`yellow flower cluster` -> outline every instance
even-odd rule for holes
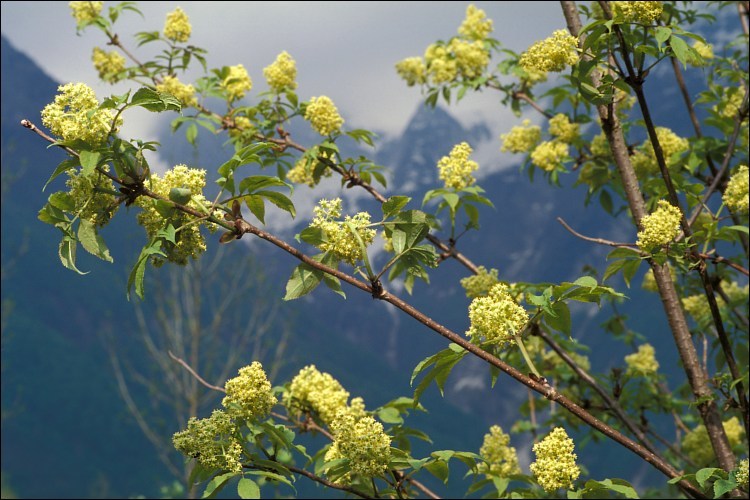
[[[86,219],[96,226],[104,226],[111,220],[119,206],[114,195],[100,191],[102,190],[115,191],[115,187],[112,181],[106,176],[96,173],[86,176],[71,169],[66,173],[70,176],[66,183],[70,190],[69,194],[75,206],[74,213],[82,219]]]
[[[411,87],[417,84],[421,85],[427,82],[427,69],[423,60],[419,57],[410,57],[401,61],[396,64],[396,70],[398,75],[407,82],[407,85]]]
[[[705,294],[701,293],[696,295],[685,297],[681,299],[684,310],[700,325],[713,321],[709,305]],[[750,292],[750,285],[745,285],[744,287],[740,287],[737,282],[721,282],[723,292],[725,293],[731,304],[746,303]],[[721,295],[717,295],[717,305],[721,308],[728,306]]]
[[[162,82],[156,85],[156,90],[163,93],[167,93],[172,95],[180,101],[183,107],[187,107],[196,106],[198,102],[195,93],[195,87],[191,84],[183,84],[176,76],[168,75],[163,77]]]
[[[493,31],[493,20],[487,19],[485,11],[476,7],[473,3],[467,6],[464,20],[458,29],[458,33],[464,37],[471,40],[484,40]]]
[[[358,416],[348,412],[340,412],[331,424],[331,429],[335,439],[332,447],[338,449],[334,453],[340,455],[340,457],[349,459],[349,464],[352,473],[369,477],[381,476],[386,470],[391,457],[390,449],[391,439],[385,432],[383,426],[371,416]],[[327,455],[326,460],[332,459]]]
[[[548,366],[555,370],[561,369],[570,370],[569,365],[553,350],[544,350],[541,356],[543,366]],[[580,354],[572,351],[567,353],[576,364],[585,371],[589,371],[591,366],[589,358],[585,355]],[[531,337],[535,339],[539,337]]]
[[[708,465],[716,459],[713,451],[705,425],[701,424],[685,435],[682,440],[682,449],[695,464],[699,467],[703,467]],[[728,439],[730,446],[734,447],[740,444],[744,433],[744,429],[740,421],[737,417],[733,417],[728,420],[723,422],[723,427]]]
[[[320,163],[316,160],[308,156],[304,156],[296,162],[294,167],[287,172],[286,177],[292,182],[300,184],[306,184],[310,187],[314,187],[320,180],[315,178],[314,173],[315,169]],[[319,155],[329,159],[334,163],[336,160],[335,155],[327,152],[318,152]],[[320,177],[330,177],[332,174],[331,168],[324,168]]]
[[[637,23],[650,24],[654,22],[660,18],[663,11],[663,6],[661,1],[614,1],[610,3],[615,17],[622,17],[624,21]]]
[[[468,158],[474,152],[467,142],[463,142],[454,146],[448,156],[444,156],[438,161],[439,179],[444,181],[446,189],[451,188],[457,190],[461,190],[471,185],[476,181],[471,173],[478,169],[478,163]]]
[[[238,473],[242,471],[241,459],[242,455],[242,447],[234,436],[237,430],[235,425],[230,416],[221,410],[214,410],[211,417],[203,419],[189,418],[187,429],[174,434],[172,441],[175,448],[190,458],[196,458],[200,464],[209,469],[219,469]]]
[[[99,16],[103,7],[103,1],[70,1],[69,5],[72,15],[76,20],[78,24],[85,22],[91,22]]]
[[[546,437],[540,442],[533,445],[532,449],[536,456],[536,461],[530,465],[530,469],[540,486],[547,492],[553,492],[559,488],[573,489],[573,482],[580,476],[580,469],[576,463],[577,456],[574,452],[574,443],[563,428],[557,427]]]
[[[265,417],[277,402],[277,398],[272,394],[271,385],[261,364],[257,361],[240,369],[239,376],[227,381],[225,385],[226,395],[223,399],[222,404],[227,410],[228,414],[233,417],[247,420]]]
[[[98,110],[99,103],[93,90],[83,83],[69,83],[58,88],[59,93],[55,98],[54,102],[46,106],[41,113],[43,124],[55,135],[66,141],[80,139],[93,146],[98,146],[105,141],[112,126],[114,115],[113,111],[108,109]],[[122,121],[120,117],[117,122],[117,126],[121,125]]]
[[[101,79],[109,83],[114,83],[120,80],[120,73],[124,71],[126,63],[125,58],[116,51],[107,52],[95,46],[92,55],[92,59],[94,66],[98,73]]]
[[[640,345],[637,352],[626,356],[624,358],[627,365],[627,373],[631,375],[641,375],[646,376],[655,374],[659,367],[659,364],[655,357],[655,351],[653,346],[647,343],[646,344]]]
[[[455,59],[457,70],[461,76],[468,79],[472,79],[481,76],[490,61],[490,56],[488,51],[486,50],[483,42],[477,40],[471,42],[457,38],[453,38],[448,45],[448,51],[452,54]]]
[[[329,135],[340,130],[344,122],[332,100],[326,96],[312,97],[305,111],[304,119],[310,121],[313,129],[323,136]]]
[[[743,99],[744,91],[740,88],[730,88],[725,93],[721,102],[717,103],[713,108],[713,111],[725,118],[729,118],[733,119],[737,117],[740,110]]]
[[[656,134],[668,167],[673,168],[680,164],[680,155],[689,149],[689,141],[675,134],[671,129],[664,127],[656,127]],[[650,140],[646,139],[631,158],[631,162],[638,176],[657,175],[660,173],[653,146]]]
[[[749,186],[749,173],[747,165],[741,165],[730,178],[722,198],[724,203],[732,212],[740,214],[748,213],[750,203]]]
[[[511,344],[515,342],[514,336],[518,334],[528,321],[529,317],[525,309],[518,304],[508,292],[508,286],[500,282],[490,289],[488,296],[474,298],[469,307],[470,328],[465,334],[477,341],[483,338],[487,341],[505,345]]]
[[[641,221],[642,230],[638,232],[637,246],[643,251],[650,252],[657,250],[662,246],[666,245],[675,239],[678,235],[680,231],[680,222],[682,215],[680,209],[672,205],[665,200],[659,200],[657,209],[651,214],[644,216]]]
[[[245,96],[245,92],[252,89],[252,81],[243,65],[239,64],[240,65],[230,66],[228,74],[222,81],[221,85],[222,89],[226,91],[229,101],[241,99]]]
[[[556,137],[556,140],[564,143],[569,144],[576,140],[580,134],[580,128],[578,123],[571,123],[567,115],[560,113],[549,120],[549,131],[552,136]]]
[[[653,273],[653,269],[649,268],[644,275],[643,280],[641,285],[643,289],[652,292],[658,292],[658,286],[655,279]],[[676,279],[676,272],[674,267],[670,265],[669,270],[673,283]]]
[[[547,72],[558,72],[563,71],[566,67],[575,64],[578,60],[577,47],[578,39],[565,30],[556,30],[552,36],[531,46],[527,51],[522,54],[518,64],[528,71],[533,70]]]
[[[284,394],[283,401],[285,406],[293,412],[304,412],[311,411],[316,412],[322,421],[327,424],[331,423],[340,411],[345,411],[348,407],[347,402],[350,395],[337,380],[327,373],[321,373],[313,364],[305,367],[293,378],[288,391]],[[365,406],[357,397],[352,403],[352,407],[356,408],[362,405],[362,414]]]
[[[342,202],[340,198],[330,200],[322,199],[314,209],[315,217],[309,227],[318,228],[322,230],[325,240],[319,247],[323,252],[331,252],[337,260],[344,261],[352,265],[363,258],[363,250],[355,236],[349,228],[348,223],[350,223],[366,247],[370,245],[374,239],[376,231],[368,227],[371,223],[371,215],[366,212],[360,212],[353,216],[346,216],[343,222],[335,219],[340,218],[342,210]]]
[[[704,66],[708,64],[708,61],[714,58],[713,45],[698,40],[693,43],[693,48],[701,58],[691,57],[689,61],[690,64],[696,66]]]
[[[192,28],[187,15],[179,6],[175,10],[167,14],[163,32],[166,38],[173,41],[183,43],[187,42],[191,34]]]
[[[271,90],[278,93],[288,90],[293,90],[297,88],[297,84],[296,80],[297,74],[296,62],[285,50],[277,56],[273,63],[263,69],[263,73]]]
[[[184,188],[190,190],[192,198],[186,205],[197,210],[209,204],[201,192],[205,186],[206,170],[192,169],[184,165],[178,165],[166,172],[162,179],[157,173],[152,173],[150,179],[151,183],[150,188],[155,193],[168,198],[172,188]],[[175,212],[168,221],[178,230],[176,234],[176,244],[161,247],[167,255],[167,260],[185,266],[189,257],[196,258],[207,249],[205,240],[200,231],[200,224],[188,224],[193,218],[181,212]],[[150,198],[140,197],[134,202],[144,210],[137,217],[138,221],[145,229],[149,237],[154,237],[160,230],[164,228],[167,221],[157,208],[155,201]],[[154,256],[152,263],[156,266],[163,264],[162,260]],[[214,224],[204,223],[211,231],[216,229]]]
[[[233,120],[235,125],[228,129],[228,133],[230,137],[235,138],[240,137],[244,135],[251,135],[253,131],[253,125],[249,118],[245,116],[234,116]]]
[[[735,472],[735,478],[738,485],[742,488],[746,490],[748,489],[749,469],[749,460],[746,458],[740,461]]]
[[[530,158],[532,163],[542,169],[549,172],[562,167],[562,163],[569,155],[569,148],[568,144],[556,140],[541,142],[531,153]]]
[[[381,234],[380,234],[384,241],[383,248],[385,251],[390,253],[394,252],[393,242],[392,239],[387,236],[385,232],[381,232]]]
[[[592,155],[596,157],[605,159],[611,157],[611,150],[604,131],[596,136],[592,139],[590,147]]]
[[[499,282],[498,275],[498,270],[493,268],[488,272],[485,266],[479,266],[477,273],[461,279],[459,284],[464,288],[468,298],[476,298],[488,295],[491,288]]]
[[[541,139],[541,128],[536,125],[530,125],[530,119],[524,119],[521,126],[514,126],[509,133],[503,134],[500,137],[502,143],[501,152],[526,153],[534,149]]]
[[[479,469],[483,474],[504,477],[521,473],[515,448],[510,445],[510,436],[504,433],[501,427],[497,425],[493,425],[490,429],[490,433],[484,436],[483,444],[480,449],[480,455],[486,462],[479,465]]]

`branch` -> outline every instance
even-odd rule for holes
[[[348,492],[361,498],[374,498],[365,493],[348,486],[339,485],[316,475],[304,469],[296,467],[292,465],[282,464],[286,468],[295,473],[306,477],[314,481],[324,485],[330,488]]]
[[[557,217],[557,221],[566,229],[575,236],[586,241],[614,247],[626,247],[637,248],[637,245],[630,243],[620,243],[600,238],[588,237],[581,234],[572,229],[561,217]]]
[[[704,253],[698,253],[697,255],[702,259],[706,260],[710,260],[716,263],[721,263],[729,266],[741,273],[747,276],[750,275],[749,270],[725,258],[718,255],[711,255]]]
[[[210,389],[224,393],[226,393],[225,389],[221,387],[213,385],[205,381],[200,375],[195,372],[195,370],[182,359],[177,357],[170,351],[168,351],[169,356],[178,363],[188,370],[193,377],[198,380],[201,384]]]

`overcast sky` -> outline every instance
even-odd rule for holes
[[[116,31],[129,48],[136,47],[130,36],[135,32],[162,30],[167,13],[179,5],[187,12],[193,27],[190,43],[208,50],[210,66],[245,64],[258,91],[266,86],[262,71],[284,49],[297,60],[300,99],[306,100],[313,96],[327,95],[334,100],[350,126],[371,128],[395,135],[401,131],[421,100],[420,89],[407,87],[396,75],[393,64],[408,56],[421,56],[428,45],[438,39],[447,39],[455,35],[470,2],[144,2],[138,5],[146,18],[127,12],[116,25]],[[99,84],[90,60],[93,45],[104,46],[104,37],[98,30],[90,28],[77,37],[68,2],[2,2],[2,34],[18,49],[28,55],[54,79],[61,82],[82,81],[94,87],[100,97],[126,88]],[[549,36],[553,30],[565,27],[558,2],[476,2],[494,22],[494,36],[510,49],[522,51],[535,41]],[[450,111],[467,125],[484,119],[496,126],[504,117],[510,120],[510,114],[497,103],[497,93],[464,100]]]

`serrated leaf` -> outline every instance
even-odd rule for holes
[[[79,157],[80,163],[82,167],[82,175],[89,175],[94,172],[95,169],[101,156],[101,153],[84,150],[79,152]]]
[[[292,218],[296,217],[296,210],[293,203],[290,198],[283,194],[279,192],[271,191],[260,191],[254,194],[262,196],[279,208],[289,213]]]
[[[264,200],[261,196],[255,195],[248,195],[243,197],[244,202],[253,215],[264,225],[265,225],[264,219],[265,215],[265,205]]]
[[[204,491],[202,498],[213,498],[227,483],[231,478],[238,474],[234,472],[229,472],[215,477],[208,483]]]
[[[322,228],[316,227],[308,227],[299,232],[299,240],[304,241],[304,242],[316,247],[320,247],[324,243],[328,241],[326,237],[325,232]]]
[[[146,87],[142,87],[133,94],[131,101],[128,106],[139,106],[153,112],[161,112],[169,110],[180,111],[181,107],[180,101],[170,94],[164,94]]]
[[[701,487],[701,488],[705,488],[706,483],[708,479],[709,479],[713,476],[715,472],[721,470],[717,468],[704,468],[697,471],[695,475],[696,480]]]
[[[382,209],[384,218],[388,218],[394,215],[398,212],[405,206],[406,206],[412,198],[405,196],[392,196],[382,204]]]
[[[717,479],[713,486],[714,492],[714,498],[721,498],[727,493],[738,487],[735,481],[724,479]]]
[[[255,192],[270,187],[288,187],[288,184],[284,182],[277,177],[273,176],[256,175],[254,176],[250,176],[242,180],[239,185],[240,192],[254,193]]]
[[[98,233],[95,225],[86,219],[81,219],[79,224],[78,233],[78,238],[82,246],[85,250],[99,258],[108,262],[114,262],[103,239]]]
[[[69,158],[59,163],[50,177],[43,186],[42,191],[45,191],[50,182],[58,176],[63,173],[71,169],[75,168],[78,162],[75,159]]]
[[[319,284],[322,278],[323,272],[312,267],[307,264],[303,263],[295,268],[286,285],[286,293],[283,300],[287,301],[296,299],[309,293],[315,289]]]
[[[191,200],[192,196],[192,191],[187,188],[174,187],[170,189],[169,195],[169,199],[174,202],[181,205],[185,205]]]
[[[250,479],[244,477],[239,480],[237,487],[237,492],[240,498],[245,499],[260,499],[260,489],[256,483]]]
[[[576,285],[583,287],[594,288],[598,286],[596,279],[590,276],[583,276],[572,282]]]
[[[680,38],[675,36],[671,36],[669,40],[670,45],[675,56],[683,65],[685,68],[690,57],[690,50],[688,46],[685,41]]]
[[[570,335],[571,331],[571,324],[570,311],[568,305],[564,302],[557,302],[552,305],[550,309],[545,309],[544,316],[546,323],[553,328],[566,334],[566,335]]]
[[[426,469],[433,475],[440,480],[445,484],[447,484],[449,477],[449,466],[445,461],[439,460],[424,465],[425,470]]]
[[[78,269],[75,264],[76,256],[76,240],[66,235],[61,241],[58,248],[58,254],[63,266],[82,275],[88,274],[88,272],[83,272]]]
[[[75,211],[75,202],[72,196],[68,192],[60,191],[50,195],[48,199],[48,203],[59,210],[70,212]]]
[[[396,424],[394,425],[402,424],[404,421],[399,412],[396,408],[386,407],[378,410],[377,414],[381,421],[388,424]]]

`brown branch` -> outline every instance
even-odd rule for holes
[[[168,351],[168,355],[175,361],[181,365],[187,370],[188,370],[193,377],[198,380],[201,384],[210,389],[224,393],[226,393],[225,389],[221,387],[213,385],[207,382],[198,374],[195,371],[191,366],[182,359],[177,357],[170,351]]]
[[[716,263],[724,264],[729,266],[741,273],[747,276],[750,275],[750,272],[745,268],[723,257],[716,255],[711,255],[704,253],[698,253],[697,255],[702,259],[706,260],[710,260]]]
[[[48,142],[49,142],[63,149],[71,155],[75,157],[79,157],[79,154],[75,151],[68,147],[60,144],[54,144],[59,142],[41,130],[37,126],[27,119],[23,119],[20,123],[22,126],[30,130],[38,135]]]
[[[637,245],[630,243],[620,243],[600,238],[589,237],[581,234],[572,229],[561,217],[557,217],[557,221],[566,229],[575,236],[586,241],[614,247],[637,247]]]
[[[316,475],[304,469],[292,465],[282,464],[286,468],[295,473],[306,477],[327,487],[347,492],[362,498],[374,498],[365,493],[348,486],[339,485]]]

